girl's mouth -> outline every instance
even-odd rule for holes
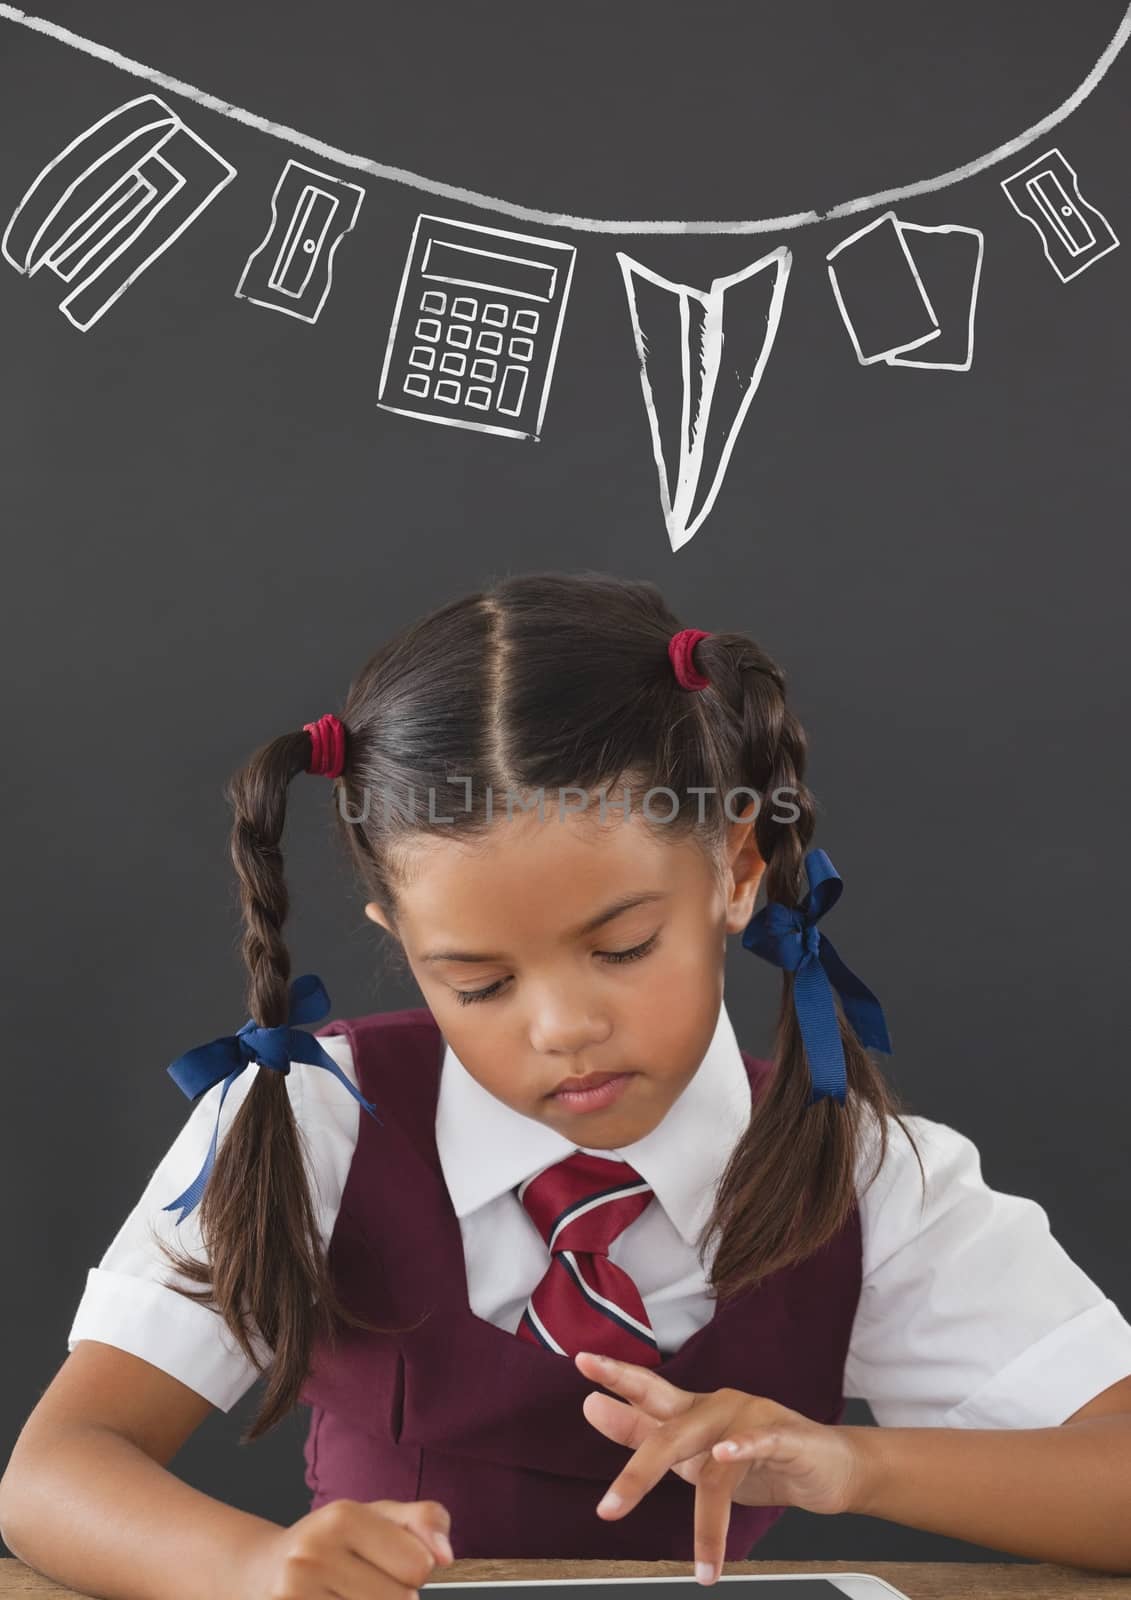
[[[586,1090],[558,1090],[549,1097],[572,1113],[601,1109],[615,1102],[623,1092],[628,1081],[636,1074],[629,1072],[616,1075],[597,1087]]]

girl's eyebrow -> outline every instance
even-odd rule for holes
[[[647,891],[624,895],[578,927],[566,933],[568,938],[577,938],[595,930],[624,912],[641,904],[669,898],[669,891]],[[450,961],[468,963],[482,963],[507,959],[504,953],[473,953],[454,950],[438,950],[427,953],[420,958],[424,962]]]

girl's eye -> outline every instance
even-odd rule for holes
[[[628,950],[620,952],[596,952],[601,959],[611,964],[620,963],[638,959],[650,953],[657,943],[659,937],[658,932],[641,944]],[[457,1001],[461,1005],[491,998],[500,991],[509,980],[504,979],[497,981],[483,989],[475,991],[465,991],[453,990]]]

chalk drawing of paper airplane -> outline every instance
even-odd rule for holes
[[[172,244],[235,176],[237,170],[210,148],[158,97],[148,94],[117,107],[66,146],[38,175],[13,213],[0,244],[3,255],[16,270],[32,276],[46,266],[71,288],[59,308],[80,331],[87,331],[130,286]]]
[[[859,362],[940,370],[969,371],[973,360],[974,324],[984,245],[981,230],[957,225],[926,226],[899,221],[890,210],[837,244],[827,255],[828,271],[835,299]]]
[[[1045,257],[1064,283],[1069,281],[1116,247],[1120,243],[1106,218],[1081,197],[1076,171],[1066,160],[1058,148],[1052,148],[1000,184],[1016,211],[1036,228],[1041,237]]]
[[[792,261],[791,251],[783,245],[734,274],[714,279],[708,291],[672,282],[623,253],[617,252],[627,293],[666,526],[673,552],[691,539],[707,517],[719,492],[737,437],[759,385],[776,336]]]
[[[332,286],[332,259],[344,235],[353,229],[364,197],[362,186],[320,173],[290,158],[277,182],[271,200],[271,218],[265,238],[248,259],[234,295],[311,323],[316,321]]]

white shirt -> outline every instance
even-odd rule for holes
[[[856,1184],[862,1235],[862,1285],[845,1365],[844,1394],[866,1400],[880,1426],[1055,1427],[1100,1392],[1131,1373],[1131,1324],[1051,1235],[1046,1211],[1033,1200],[993,1190],[983,1182],[976,1145],[951,1127],[919,1116],[905,1117],[919,1144],[928,1183],[923,1199],[918,1163],[897,1122],[890,1118],[888,1153],[874,1182],[861,1192],[874,1163],[878,1124],[868,1119]],[[97,1266],[91,1269],[67,1340],[93,1339],[122,1348],[174,1376],[227,1413],[259,1377],[216,1312],[163,1287],[172,1270],[157,1249],[149,1230],[203,1260],[198,1207],[177,1227],[176,1211],[162,1211],[199,1172],[212,1139],[222,1084],[202,1095]],[[724,1003],[711,1043],[696,1074],[658,1126],[635,1144],[596,1153],[629,1161],[654,1190],[654,1200],[613,1242],[608,1255],[635,1280],[662,1353],[670,1354],[711,1317],[716,1306],[694,1249],[720,1175],[751,1114],[750,1084]],[[550,1264],[549,1251],[512,1188],[578,1147],[553,1129],[508,1107],[473,1079],[448,1045],[443,1057],[435,1127],[440,1166],[460,1224],[472,1312],[513,1333],[528,1297]],[[296,1062],[284,1080],[300,1128],[324,1249],[331,1238],[364,1111],[330,1071]],[[224,1101],[218,1137],[221,1141],[260,1068],[254,1063],[237,1076]],[[319,1041],[356,1086],[356,1071],[346,1036],[326,1036]]]

